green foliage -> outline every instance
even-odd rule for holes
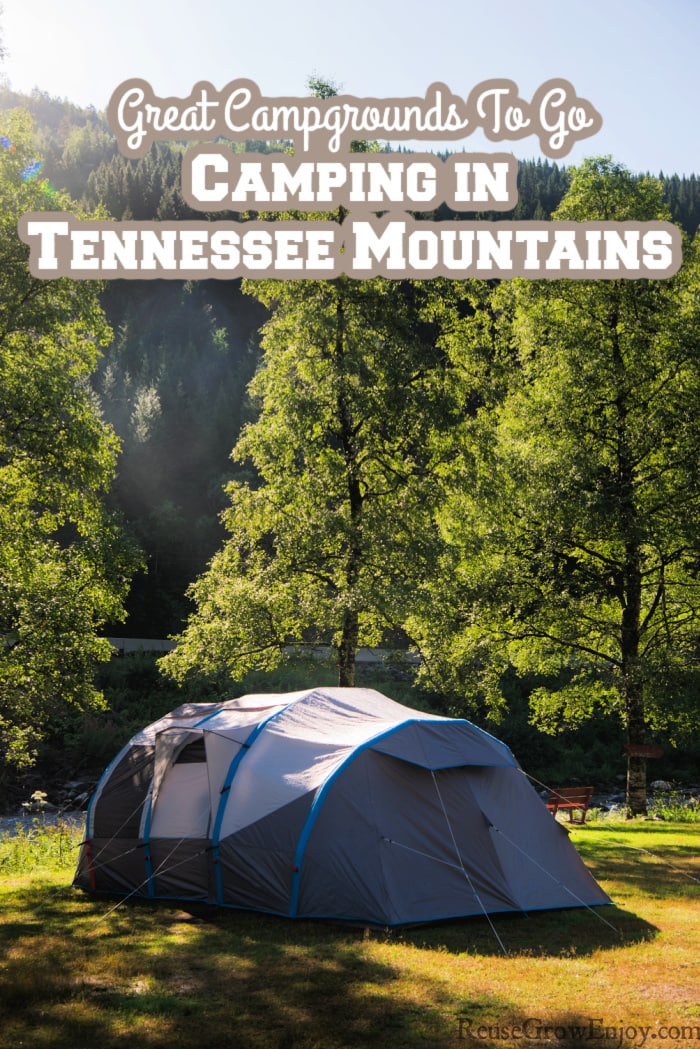
[[[101,149],[103,159],[99,160],[100,153],[94,155],[83,185],[83,195],[88,206],[103,205],[115,219],[137,221],[196,218],[199,214],[186,206],[180,192],[181,151],[168,143],[155,143],[147,154],[137,161],[128,160],[113,150]],[[83,131],[81,145],[86,136]],[[66,160],[65,150],[62,159]]]
[[[200,686],[195,696],[175,686],[158,673],[156,661],[152,654],[137,652],[112,660],[98,669],[96,684],[104,698],[104,709],[97,711],[70,711],[56,724],[41,751],[42,766],[57,769],[63,761],[76,773],[100,773],[132,736],[149,723],[158,719],[190,698],[204,702],[210,696],[204,686]]]
[[[240,295],[240,282],[198,281],[196,295],[173,282],[111,281],[99,296],[115,335],[96,380],[103,412],[124,443],[119,483],[112,497],[127,516],[147,553],[150,574],[138,577],[128,601],[132,634],[165,636],[180,629],[189,607],[182,595],[187,584],[201,573],[223,537],[216,517],[223,507],[222,484],[237,474],[228,457],[247,409],[245,388],[260,359],[255,332],[267,317],[262,305]],[[54,186],[65,190],[87,207],[103,206],[114,218],[185,218],[191,215],[182,202],[179,184],[181,145],[158,142],[146,157],[134,162],[121,157],[103,115],[36,92],[23,96],[0,87],[0,112],[21,105],[31,112],[35,128],[34,139],[43,158],[47,192]],[[521,160],[519,168],[519,199],[513,218],[550,218],[566,192],[571,171],[547,161]],[[697,178],[664,177],[664,196],[674,216],[691,235],[697,227]],[[132,416],[151,393],[157,394],[161,410],[145,441],[135,443]],[[330,79],[316,75],[307,82],[310,93],[330,97],[339,89]],[[235,144],[248,151],[268,148],[263,142]],[[220,331],[227,347],[223,355],[211,333]],[[176,437],[184,413],[186,425],[180,440]],[[452,295],[449,282],[442,282],[442,294]]]
[[[109,657],[107,644],[96,635],[104,621],[119,619],[135,554],[122,539],[116,519],[105,510],[104,495],[114,476],[118,443],[113,432],[100,419],[88,382],[109,333],[94,285],[84,282],[35,280],[28,272],[26,250],[17,237],[16,225],[21,213],[53,206],[55,198],[41,178],[26,175],[36,161],[26,119],[19,113],[6,120],[0,158],[0,224],[4,259],[0,274],[0,711],[0,779],[7,766],[29,763],[48,720],[66,702],[83,707],[100,703],[91,679],[96,661]]]
[[[694,175],[680,177],[676,175],[663,178],[664,192],[664,198],[668,204],[674,221],[681,225],[685,232],[691,237],[695,237],[700,225],[700,176]]]
[[[340,92],[340,86],[333,81],[320,77],[314,75],[307,78],[307,87],[311,95],[320,99],[326,99],[337,96]]]
[[[697,261],[689,252],[682,272],[670,281],[507,281],[491,293],[487,310],[461,324],[454,349],[466,363],[490,353],[500,369],[489,372],[490,397],[474,418],[480,459],[465,458],[455,470],[453,489],[441,521],[447,546],[423,633],[429,668],[450,687],[467,691],[476,684],[495,707],[503,703],[499,680],[508,664],[522,673],[552,675],[567,667],[570,679],[553,691],[544,685],[533,693],[533,711],[545,725],[577,724],[603,710],[619,720],[633,743],[644,743],[647,726],[671,724],[667,685],[696,675],[700,616],[700,536],[697,529],[700,375]],[[574,221],[666,218],[659,182],[636,178],[607,159],[585,162],[573,175],[570,190],[554,217]],[[700,714],[696,700],[694,710],[684,707],[685,732]],[[634,788],[644,797],[642,781]]]
[[[260,405],[260,417],[245,429],[233,455],[255,469],[252,481],[229,484],[230,507],[223,518],[231,537],[190,592],[197,606],[177,649],[164,660],[166,668],[180,678],[198,666],[211,671],[225,665],[238,677],[254,667],[275,667],[289,646],[318,643],[335,644],[342,673],[350,674],[357,645],[378,645],[387,630],[400,627],[418,575],[426,572],[432,555],[430,515],[439,489],[438,468],[448,455],[449,433],[461,410],[458,389],[427,323],[418,329],[415,321],[424,308],[425,287],[380,280],[359,282],[342,279],[332,282],[263,282],[245,286],[274,312],[263,333],[264,362],[249,389]]]
[[[63,820],[48,822],[38,815],[29,824],[19,821],[9,830],[0,832],[0,876],[35,875],[39,872],[62,872],[65,877],[75,866],[78,846],[82,837],[81,829],[73,823]]]
[[[688,799],[676,791],[669,794],[652,800],[649,807],[649,814],[653,817],[676,823],[700,823],[700,798],[694,798]]]

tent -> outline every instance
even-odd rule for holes
[[[233,701],[183,706],[136,734],[105,771],[91,800],[74,883],[86,891],[209,903],[297,917],[329,918],[392,926],[477,914],[603,904],[610,902],[581,861],[564,828],[551,816],[506,745],[467,721],[437,716],[405,707],[369,688],[323,688],[283,694],[248,695]]]

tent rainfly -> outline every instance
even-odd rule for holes
[[[505,745],[467,721],[432,715],[407,708],[368,688],[322,688],[285,694],[249,695],[233,701],[182,706],[134,736],[105,771],[91,800],[74,883],[86,891],[209,903],[297,917],[338,919],[391,926],[479,914],[597,905],[610,902],[581,861],[564,828],[554,820]]]

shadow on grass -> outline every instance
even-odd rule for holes
[[[114,900],[86,896],[69,888],[54,890],[35,885],[13,898],[18,920],[0,923],[0,1025],[7,1043],[30,1049],[194,1049],[345,1049],[381,1043],[386,1049],[460,1045],[503,1046],[501,1028],[521,1026],[534,1018],[514,1014],[511,991],[474,996],[468,976],[475,956],[497,956],[502,953],[485,917],[396,931],[370,930],[207,907],[131,900],[111,911]],[[612,906],[598,909],[619,932],[609,928],[589,909],[541,912],[531,917],[504,915],[492,918],[510,956],[568,958],[636,943],[651,938],[657,930],[634,915]],[[410,977],[385,945],[425,950],[426,964]],[[549,1028],[586,1027],[592,1018],[573,1013],[537,1020]],[[460,980],[448,980],[441,974],[440,955],[461,958]],[[528,1035],[528,1045],[540,1044]]]
[[[490,919],[475,917],[435,925],[403,930],[394,934],[400,941],[420,948],[486,956],[503,956],[504,952],[496,937],[496,932],[508,956],[549,958],[584,957],[599,951],[614,950],[653,939],[658,933],[657,927],[633,913],[614,906],[594,908],[576,908],[524,914],[490,915]]]
[[[598,831],[578,837],[574,844],[597,880],[606,882],[610,893],[614,896],[616,885],[624,885],[625,895],[638,893],[651,898],[681,897],[700,883],[700,866],[696,840],[683,844],[673,844],[662,841],[663,855],[659,855],[659,846],[649,848],[644,845],[644,824],[639,827],[625,828],[624,837],[615,835],[615,829]],[[678,829],[654,828],[654,839],[662,835],[678,835]]]
[[[27,1049],[128,1049],[137,1046],[151,1049],[336,1049],[374,1044],[409,1046],[448,1044],[458,1030],[456,1013],[448,991],[426,980],[419,1003],[404,995],[398,986],[400,975],[389,965],[368,956],[361,932],[285,922],[257,915],[210,911],[213,921],[160,905],[128,903],[97,924],[105,909],[104,900],[77,900],[67,892],[47,899],[38,891],[29,890],[21,902],[27,920],[0,926],[0,1010],[4,1045],[21,1045]]]

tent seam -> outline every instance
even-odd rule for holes
[[[380,740],[386,738],[405,726],[419,722],[420,718],[409,718],[384,730],[367,740],[357,745],[324,781],[318,789],[298,839],[294,857],[292,886],[290,897],[289,916],[293,917],[298,915],[298,908],[301,873],[304,855],[309,838],[331,786],[347,767],[360,754],[369,749]]]
[[[257,723],[245,742],[238,744],[240,748],[231,762],[220,793],[220,799],[212,831],[211,845],[215,870],[217,903],[223,904],[223,884],[219,859],[219,847],[221,827],[230,795],[233,781],[243,759],[269,723],[275,718],[281,715],[293,705],[294,701],[279,709],[274,711]]]

